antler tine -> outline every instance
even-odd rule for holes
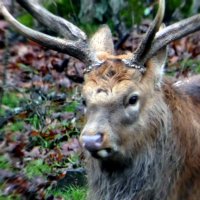
[[[145,55],[144,59],[144,63],[145,62],[154,55],[158,51],[168,44],[173,41],[181,38],[187,35],[196,31],[200,30],[200,14],[198,14],[196,15],[181,21],[173,24],[163,29],[157,33],[154,41],[149,52]]]
[[[39,0],[28,0],[30,1],[24,0],[15,0],[24,8],[36,19],[41,23],[52,30],[53,31],[57,32],[61,35],[67,39],[74,40],[80,40],[86,41],[87,39],[87,37],[85,33],[76,26],[71,23],[68,21],[58,16],[54,15],[50,12],[44,8],[43,8],[39,2]]]
[[[34,30],[25,26],[17,21],[8,11],[6,7],[3,4],[2,0],[0,0],[0,11],[1,13],[10,24],[19,32],[26,37],[48,48],[64,53],[66,53],[84,62],[85,63],[90,64],[94,62],[95,58],[95,56],[90,52],[86,42],[80,41],[72,41],[64,39],[53,37],[40,32]]]
[[[137,49],[136,50],[133,55],[133,57],[130,62],[130,64],[135,63],[139,65],[143,65],[144,63],[143,59],[146,54],[147,54],[151,47],[152,42],[155,36],[157,31],[158,31],[163,20],[165,9],[165,0],[159,0],[159,7],[156,16],[154,20],[150,26],[144,38],[141,42]]]

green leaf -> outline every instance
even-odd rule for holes
[[[33,24],[33,18],[30,14],[26,13],[18,17],[18,21],[25,25],[25,26],[32,27],[33,27],[34,22]]]

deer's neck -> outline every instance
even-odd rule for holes
[[[159,137],[154,146],[148,147],[142,152],[136,156],[123,161],[127,164],[121,165],[116,163],[100,162],[94,159],[90,159],[89,169],[88,173],[91,192],[89,199],[108,200],[114,199],[115,200],[129,200],[140,199],[144,200],[157,199],[161,199],[165,200],[168,196],[173,187],[174,183],[174,179],[177,178],[177,173],[180,169],[180,159],[171,136],[169,134],[163,133],[160,138]],[[115,166],[113,171],[107,170],[108,164]],[[119,166],[119,170],[117,170],[117,166]]]

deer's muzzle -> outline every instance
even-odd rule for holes
[[[106,145],[105,144],[107,143],[105,137],[106,136],[102,133],[99,132],[94,135],[88,135],[84,134],[80,137],[80,141],[81,141],[83,147],[88,151],[89,151],[92,156],[96,158],[106,158],[112,155],[113,150]]]
[[[103,139],[103,135],[99,133],[100,134],[92,135],[83,135],[81,138],[83,147],[87,149],[87,150],[91,152],[93,151],[97,151],[101,149],[102,147]]]

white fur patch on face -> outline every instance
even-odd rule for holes
[[[136,112],[139,111],[140,107],[140,103],[138,101],[135,105],[131,105],[130,104],[129,109],[131,109],[132,112]]]
[[[138,102],[134,105],[130,105],[126,108],[126,112],[125,113],[127,118],[131,120],[135,119],[135,117],[139,111],[140,109],[140,103]]]
[[[97,153],[100,157],[104,158],[108,157],[108,152],[105,150],[99,150],[101,151],[97,151],[99,152]]]

